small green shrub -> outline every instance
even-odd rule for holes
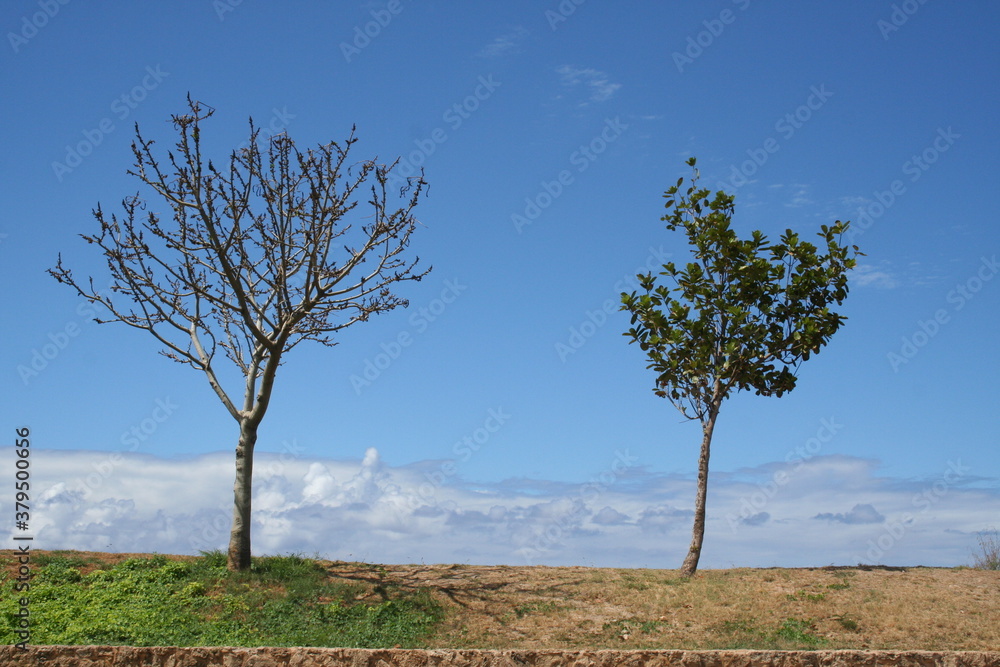
[[[773,634],[776,638],[811,647],[822,645],[826,640],[813,634],[814,626],[810,621],[791,618],[787,618],[782,624]]]
[[[775,630],[768,631],[747,620],[728,620],[716,627],[716,632],[722,636],[712,648],[731,649],[752,649],[756,650],[802,648],[811,649],[825,644],[826,640],[813,634],[814,627],[811,621],[788,618]]]
[[[100,566],[100,561],[97,557],[91,556],[84,557],[72,551],[60,550],[47,553],[37,554],[32,557],[33,564],[37,567],[44,567],[50,564],[61,564],[67,567],[82,568],[87,566],[96,565]]]
[[[856,632],[860,631],[860,627],[858,623],[854,620],[846,616],[838,616],[834,617],[843,628],[847,630],[852,632]]]
[[[786,599],[793,601],[805,600],[815,602],[823,601],[825,598],[825,593],[810,593],[806,591],[798,591],[794,594],[790,594],[786,595]],[[836,587],[836,584],[832,585]]]
[[[198,562],[198,565],[204,568],[210,569],[225,568],[227,561],[227,553],[217,549],[210,551],[200,551],[201,557]]]
[[[162,555],[155,555],[148,558],[130,558],[119,563],[114,569],[121,571],[146,571],[155,570],[161,568],[168,563],[166,557]]]
[[[207,591],[207,588],[204,583],[197,581],[193,581],[184,586],[184,587],[181,591],[181,595],[185,597],[198,597],[206,595]]]
[[[287,581],[303,577],[319,578],[325,573],[322,567],[315,561],[296,554],[285,556],[276,556],[262,557],[253,559],[252,572],[260,576],[266,576],[274,580]]]
[[[48,579],[54,582],[65,583],[74,583],[80,581],[82,577],[80,570],[74,567],[69,566],[69,561],[65,560],[52,560],[39,571]]]

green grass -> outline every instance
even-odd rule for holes
[[[843,628],[852,632],[860,632],[860,627],[857,621],[847,616],[835,616],[834,618]]]
[[[786,595],[786,599],[790,601],[798,601],[805,600],[813,602],[817,602],[825,600],[825,593],[815,593],[815,594],[800,590],[793,594]],[[837,586],[837,584],[833,584],[829,586]]]
[[[810,621],[791,618],[787,618],[778,629],[773,632],[776,639],[784,640],[803,647],[814,648],[824,644],[825,640],[812,634],[813,625]]]
[[[100,564],[100,559],[94,556],[84,557],[70,551],[57,551],[59,550],[44,554],[39,554],[32,557],[32,562],[35,567],[44,566],[53,562],[57,562],[70,567],[83,567]]]
[[[826,644],[826,639],[813,634],[814,627],[811,621],[802,619],[786,618],[781,625],[773,629],[762,628],[748,620],[726,621],[714,628],[720,637],[713,647],[720,649],[772,649],[789,650],[816,649]]]
[[[552,601],[546,601],[544,602],[534,602],[516,606],[512,609],[517,618],[521,618],[534,613],[539,613],[543,614],[558,611],[562,608],[558,604]]]
[[[372,587],[352,582],[332,581],[317,562],[296,555],[254,558],[250,572],[233,574],[225,569],[225,553],[210,552],[191,562],[172,561],[163,556],[128,559],[114,566],[83,575],[78,567],[88,564],[69,557],[49,556],[35,572],[29,593],[34,644],[170,645],[193,646],[321,646],[366,647],[418,646],[443,617],[441,607],[424,591],[409,593],[380,589],[377,602],[360,602],[359,597],[371,598]],[[6,578],[0,582],[4,594],[0,606],[0,642],[15,643],[12,631],[16,601],[24,593],[13,593],[14,582]]]
[[[646,620],[638,618],[632,618],[630,619],[621,619],[605,623],[603,629],[606,633],[610,633],[614,637],[619,638],[639,634],[646,635],[655,634],[658,630],[665,625],[663,622],[655,620]]]

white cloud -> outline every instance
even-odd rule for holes
[[[862,208],[871,201],[868,198],[861,196],[842,196],[840,199],[841,208]]]
[[[809,205],[814,203],[809,194],[810,185],[801,184],[793,184],[794,190],[795,191],[790,194],[789,199],[785,204],[786,207],[791,208],[797,208]]]
[[[628,567],[677,567],[689,544],[695,483],[692,477],[660,474],[622,464],[627,456],[593,479],[576,484],[539,480],[471,484],[458,474],[443,479],[432,474],[442,462],[427,462],[395,467],[384,463],[372,447],[361,461],[307,460],[261,452],[256,459],[253,538],[256,553],[315,553],[327,558],[376,562],[466,562],[484,564],[579,564]],[[831,454],[713,474],[710,490],[703,567],[851,564],[870,562],[894,564],[954,565],[968,562],[977,532],[995,524],[1000,504],[1000,480],[977,477],[959,461],[942,463],[941,475],[920,481],[879,478],[877,461]],[[40,450],[33,455],[33,485],[38,493],[31,522],[37,548],[186,553],[226,546],[231,516],[232,455],[218,452],[180,461],[138,454]],[[10,492],[0,495],[0,513],[12,511]]]
[[[843,523],[848,524],[876,524],[885,522],[885,517],[877,511],[873,505],[858,503],[848,513],[822,513],[818,514],[813,518],[817,519]]]
[[[609,506],[606,506],[594,515],[592,521],[597,524],[606,526],[611,525],[619,525],[629,522],[629,517]]]
[[[530,34],[528,30],[521,26],[516,26],[511,30],[497,37],[479,51],[476,55],[482,58],[496,58],[511,54],[520,52],[521,46]]]
[[[857,264],[851,279],[854,284],[862,287],[869,286],[881,289],[892,289],[899,286],[899,282],[893,275],[888,272],[866,264]]]
[[[765,524],[771,518],[769,512],[760,512],[740,518],[740,523],[749,526],[757,526]]]
[[[565,65],[555,70],[560,74],[563,85],[567,87],[574,88],[581,86],[586,89],[590,102],[602,102],[609,99],[621,88],[621,84],[611,82],[607,74],[592,68],[581,69]]]
[[[336,489],[336,482],[330,472],[322,463],[317,462],[310,465],[309,469],[303,479],[304,485],[302,495],[305,502],[317,503],[321,502],[326,498],[332,496]]]

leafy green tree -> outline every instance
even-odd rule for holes
[[[698,175],[694,157],[687,161],[694,173],[686,193],[678,195],[683,178],[665,192],[667,213],[663,218],[669,231],[684,230],[695,260],[680,267],[669,261],[659,274],[667,284],[659,284],[652,273],[638,276],[643,293],[622,293],[622,309],[631,312],[631,327],[625,335],[647,353],[650,368],[656,373],[654,392],[670,401],[687,419],[698,420],[703,425],[692,541],[680,573],[689,577],[696,571],[703,543],[710,448],[714,428],[723,401],[732,391],[754,390],[757,395],[780,396],[796,387],[798,366],[820,350],[847,319],[830,308],[842,304],[848,293],[847,272],[855,266],[859,248],[840,243],[850,222],[820,226],[821,247],[800,239],[798,234],[787,229],[778,243],[769,243],[761,231],[753,231],[749,239],[740,239],[730,227],[735,197],[719,190],[711,200],[709,190],[697,187]]]

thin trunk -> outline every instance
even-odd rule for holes
[[[257,437],[257,427],[245,418],[240,421],[240,437],[236,452],[236,474],[234,488],[234,511],[228,553],[227,568],[232,571],[248,570],[251,565],[251,508],[253,452]]]
[[[698,482],[692,538],[688,553],[681,567],[680,574],[684,577],[692,577],[696,572],[701,553],[705,527],[707,489],[709,468],[710,447],[715,424],[718,415],[721,399],[712,401],[706,420],[703,425],[703,437],[699,459]]]
[[[251,520],[253,456],[259,424],[266,413],[273,388],[274,376],[280,363],[281,353],[266,355],[258,349],[255,353],[255,364],[250,369],[245,390],[244,410],[240,415],[240,437],[236,452],[236,476],[234,486],[234,508],[227,563],[227,568],[232,571],[243,571],[251,568]],[[260,359],[266,359],[258,389],[256,384]],[[286,343],[283,338],[278,344],[279,350]]]

